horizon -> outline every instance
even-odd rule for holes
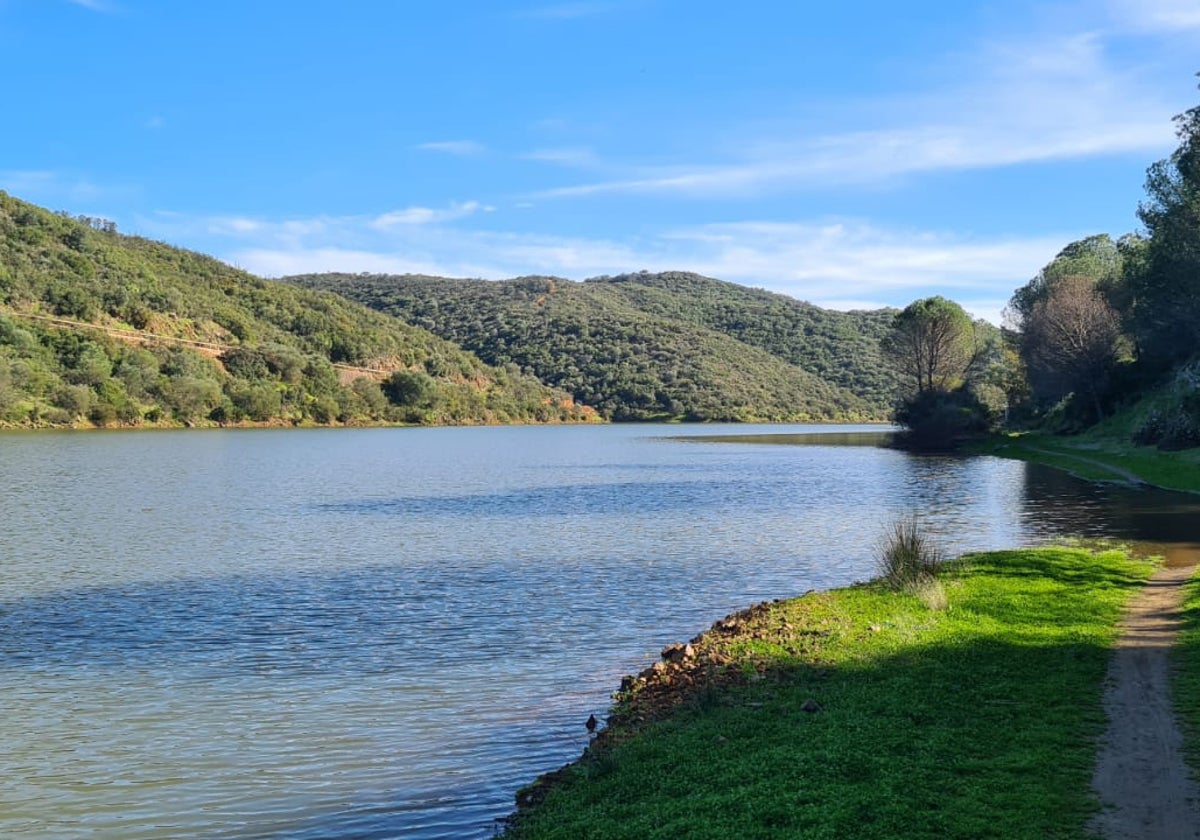
[[[1147,167],[1177,147],[1172,117],[1195,105],[1200,12],[1181,0],[926,3],[901,8],[875,1],[846,10],[769,2],[749,10],[671,0],[461,3],[452,9],[366,2],[335,12],[313,1],[164,7],[142,0],[0,0],[0,42],[14,67],[37,67],[37,74],[10,74],[4,91],[13,130],[1,140],[0,190],[51,209],[112,219],[120,230],[204,253],[263,277],[336,271],[492,279],[547,274],[580,281],[599,276],[679,270],[782,294],[828,309],[879,309],[938,294],[995,323],[1010,296],[1066,245],[1088,235],[1134,233]]]

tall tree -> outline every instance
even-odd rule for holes
[[[1066,278],[1083,277],[1090,278],[1094,284],[1106,292],[1112,291],[1121,279],[1124,254],[1120,246],[1107,234],[1098,234],[1071,243],[1064,248],[1032,279],[1012,295],[1006,315],[1019,330],[1038,303],[1046,299],[1058,283]]]
[[[1165,366],[1195,354],[1200,347],[1200,109],[1199,105],[1175,118],[1180,145],[1169,158],[1157,162],[1149,168],[1146,184],[1147,198],[1139,205],[1138,214],[1147,232],[1146,256],[1126,278],[1132,301],[1131,321],[1140,356],[1152,366]]]
[[[939,296],[914,301],[895,317],[891,330],[883,342],[883,350],[900,372],[909,379],[918,394],[936,390],[945,391],[955,386],[964,377],[974,355],[974,324],[960,305]]]
[[[1055,401],[1073,392],[1088,399],[1097,419],[1104,415],[1102,398],[1107,389],[1111,372],[1117,361],[1122,340],[1119,316],[1091,278],[1083,276],[1067,276],[1055,283],[1047,296],[1036,302],[1025,321],[1021,344],[1030,382],[1036,396],[1048,401]]]

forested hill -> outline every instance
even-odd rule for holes
[[[895,382],[879,358],[878,340],[890,313],[833,313],[780,296],[690,274],[670,273],[598,278],[581,282],[545,277],[528,277],[505,281],[462,280],[412,275],[398,276],[327,274],[284,278],[303,287],[335,291],[461,344],[492,364],[514,363],[615,420],[676,418],[694,420],[815,420],[884,418],[890,413]]]
[[[335,295],[261,279],[202,255],[120,233],[107,221],[53,213],[0,193],[0,426],[235,423],[465,423],[581,420],[596,414],[519,371],[493,368],[444,339]]]

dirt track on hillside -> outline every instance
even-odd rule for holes
[[[1169,697],[1170,651],[1178,632],[1185,585],[1195,569],[1195,565],[1167,566],[1154,576],[1129,609],[1108,673],[1103,702],[1109,725],[1098,752],[1092,785],[1104,808],[1089,827],[1107,840],[1200,840],[1200,792],[1183,759],[1181,735]]]

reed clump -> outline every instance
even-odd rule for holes
[[[936,570],[946,559],[943,551],[930,534],[923,529],[917,517],[911,514],[895,520],[887,527],[880,540],[877,554],[880,577],[891,588],[898,591],[907,591],[919,595],[924,602],[928,594],[931,608],[942,600],[936,597],[937,584]]]

